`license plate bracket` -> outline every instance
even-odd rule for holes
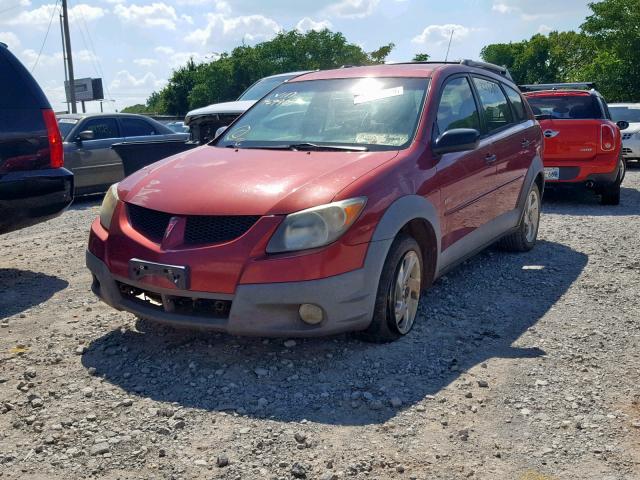
[[[546,167],[545,166],[544,171],[545,180],[559,180],[560,172],[558,167]]]
[[[189,267],[185,266],[162,264],[133,258],[129,262],[128,267],[129,278],[135,281],[140,281],[148,276],[156,276],[168,279],[176,288],[184,290],[188,289],[190,282]]]

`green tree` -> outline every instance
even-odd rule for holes
[[[430,55],[425,53],[419,53],[415,54],[412,60],[412,61],[417,62],[425,62],[429,61],[430,57]]]
[[[301,33],[297,31],[281,32],[274,39],[253,46],[243,45],[235,48],[229,54],[225,53],[218,59],[209,63],[195,64],[192,59],[184,66],[174,71],[166,87],[150,96],[146,106],[150,112],[183,115],[191,109],[214,103],[236,99],[244,90],[260,78],[274,74],[295,71],[337,68],[346,65],[366,65],[383,63],[394,48],[394,43],[389,43],[367,54],[360,46],[348,42],[342,33],[325,30],[319,31],[312,31]]]

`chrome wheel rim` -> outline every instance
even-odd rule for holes
[[[528,243],[532,243],[535,239],[537,234],[540,211],[540,204],[538,195],[536,190],[532,190],[528,197],[524,217],[525,237]]]
[[[421,263],[416,252],[412,250],[406,253],[399,264],[394,285],[394,291],[393,295],[395,320],[398,331],[402,334],[406,334],[411,328],[414,322],[417,312],[421,288]]]
[[[624,179],[626,172],[626,162],[623,160],[622,160],[620,168],[620,181],[624,180]]]

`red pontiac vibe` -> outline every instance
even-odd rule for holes
[[[311,336],[362,330],[366,339],[388,342],[410,332],[416,316],[421,291],[454,265],[498,240],[511,251],[529,251],[536,242],[543,187],[542,132],[530,109],[504,69],[467,60],[459,63],[417,63],[348,68],[305,74],[276,88],[237,120],[212,143],[169,158],[138,171],[110,189],[91,228],[86,262],[93,275],[93,291],[109,305],[153,321],[207,328],[242,335]]]
[[[521,87],[533,111],[540,123],[545,137],[544,162],[546,180],[549,187],[574,186],[585,187],[601,195],[601,203],[605,205],[619,205],[621,185],[625,175],[626,165],[622,153],[622,142],[620,130],[626,128],[630,125],[624,121],[616,123],[612,121],[606,101],[595,89],[595,83],[579,83],[577,84],[555,84],[525,85]]]

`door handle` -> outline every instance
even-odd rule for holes
[[[523,149],[525,149],[529,147],[531,143],[530,141],[525,139],[521,143]]]
[[[494,154],[487,154],[485,157],[485,162],[488,164],[494,163],[497,159],[497,156]]]

